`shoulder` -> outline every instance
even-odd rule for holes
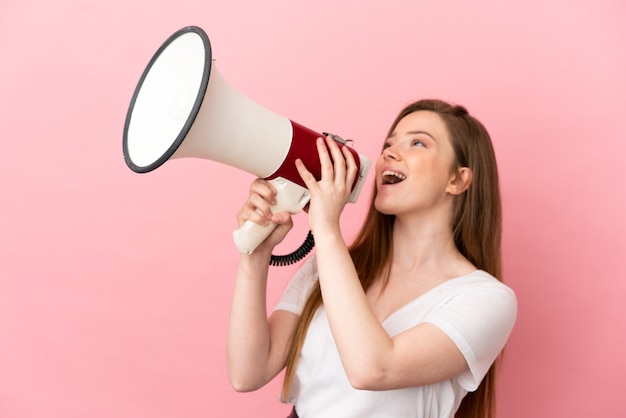
[[[453,279],[448,282],[451,296],[473,296],[477,298],[486,297],[501,298],[505,302],[509,304],[517,305],[517,300],[516,295],[513,289],[487,272],[482,270],[477,270],[466,275]]]
[[[434,324],[444,331],[455,343],[465,357],[471,370],[458,378],[461,383],[467,390],[475,390],[490,366],[504,347],[514,326],[517,315],[517,301],[515,293],[511,288],[485,271],[478,270],[467,275],[449,281],[445,294],[439,306],[426,321]]]
[[[466,275],[452,279],[440,286],[437,299],[437,307],[430,312],[427,321],[437,323],[438,325],[456,329],[463,333],[474,334],[478,336],[493,333],[498,334],[506,338],[512,329],[517,317],[517,299],[515,293],[511,288],[488,273],[480,269]]]
[[[464,333],[477,333],[477,335],[498,334],[502,340],[506,340],[514,325],[517,315],[517,299],[514,290],[483,270],[478,270],[469,274],[451,280],[445,283],[445,295],[440,301],[439,309],[433,312],[429,321],[438,322],[439,324],[446,323]]]

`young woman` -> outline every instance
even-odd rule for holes
[[[240,225],[248,219],[263,225],[271,220],[280,226],[250,255],[241,255],[232,304],[227,355],[229,378],[236,391],[250,391],[262,387],[286,367],[282,399],[295,405],[291,417],[316,418],[410,417],[431,418],[486,418],[494,415],[494,364],[514,325],[517,307],[515,293],[496,278],[501,276],[500,244],[501,234],[501,207],[496,163],[491,141],[484,126],[460,107],[436,100],[421,100],[406,107],[393,123],[375,166],[375,187],[367,218],[354,243],[348,247],[341,234],[339,220],[357,170],[352,154],[332,140],[320,138],[317,143],[323,174],[318,182],[299,160],[297,168],[310,191],[309,221],[316,243],[316,254],[307,259],[287,287],[279,303],[268,318],[266,312],[266,286],[269,260],[273,249],[293,226],[288,213],[271,213],[275,191],[265,180],[254,181],[248,198],[237,217]]]

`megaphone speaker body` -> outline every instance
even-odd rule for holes
[[[309,170],[319,179],[321,171],[315,140],[320,134],[269,110],[250,99],[228,84],[214,65],[210,42],[205,32],[199,27],[191,26],[179,30],[167,39],[154,55],[141,77],[128,110],[124,128],[123,141],[124,158],[129,168],[138,173],[144,173],[154,170],[170,159],[194,157],[213,160],[248,172],[258,177],[270,180],[278,190],[276,211],[299,212],[308,202],[308,192],[295,167],[295,159],[302,159]],[[234,232],[235,243],[242,253],[251,253],[271,232],[275,225],[263,228],[251,222]],[[349,201],[357,201],[370,165],[369,160],[349,147],[359,165],[359,171]]]

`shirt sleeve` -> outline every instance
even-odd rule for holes
[[[454,342],[463,354],[470,369],[458,377],[458,381],[463,388],[469,391],[473,391],[477,389],[480,383],[503,348],[513,328],[517,314],[517,301],[514,292],[502,283],[494,279],[489,283],[484,283],[479,286],[469,286],[457,292],[425,320],[441,328]]]
[[[296,272],[285,288],[281,298],[273,310],[285,310],[296,314],[301,315],[305,304],[312,289],[318,279],[316,256],[309,257]]]

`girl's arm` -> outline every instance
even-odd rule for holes
[[[318,140],[318,150],[322,167],[322,178],[318,183],[301,162],[297,162],[299,172],[311,193],[311,201],[309,209],[309,222],[315,238],[319,278],[324,305],[334,339],[350,382],[356,389],[382,390],[423,385],[440,381],[462,373],[468,367],[464,357],[452,340],[436,326],[429,324],[420,325],[392,338],[388,335],[371,310],[339,228],[339,218],[350,192],[357,169],[352,155],[346,150],[341,150],[333,140],[327,139],[328,152],[322,140]]]
[[[275,191],[270,184],[261,180],[256,180],[251,187],[250,197],[238,214],[238,221],[241,226],[247,219],[264,225],[270,220],[279,225],[269,237],[250,255],[241,255],[237,272],[229,323],[227,342],[227,365],[229,380],[236,391],[251,391],[262,387],[280,372],[285,365],[289,344],[296,327],[298,315],[284,311],[275,311],[267,318],[266,291],[270,256],[274,246],[282,240],[292,225],[290,216],[286,213],[272,214],[270,208],[275,196]]]

